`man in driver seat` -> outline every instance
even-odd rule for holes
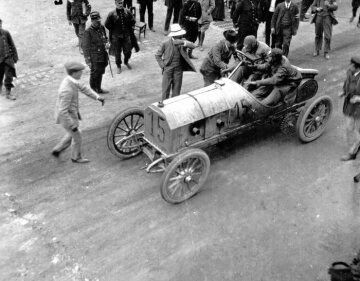
[[[254,35],[250,35],[245,37],[244,42],[244,46],[242,52],[249,56],[253,61],[258,60],[262,62],[260,63],[265,63],[268,59],[268,55],[272,49],[268,45],[264,43],[257,40]],[[248,63],[244,63],[240,66],[239,66],[230,79],[240,84],[240,83],[246,79],[248,79],[251,74],[252,76],[249,80],[254,80],[259,79],[262,75],[255,75],[259,73],[253,73],[250,68],[248,68]],[[232,71],[232,69],[227,69],[222,72]]]
[[[263,104],[273,106],[279,102],[284,99],[285,96],[293,91],[300,84],[302,77],[301,72],[291,65],[289,61],[283,54],[282,50],[275,48],[271,50],[270,57],[270,61],[266,63],[252,66],[248,66],[253,70],[257,70],[266,73],[268,73],[270,77],[260,80],[245,82],[251,85],[256,85],[258,88],[251,93],[258,99],[261,100]]]

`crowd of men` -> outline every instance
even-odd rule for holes
[[[311,21],[315,26],[315,43],[313,56],[319,56],[324,40],[324,57],[328,60],[331,44],[332,26],[337,23],[334,13],[337,9],[336,0],[303,0],[300,8],[290,0],[235,0],[229,1],[234,29],[224,31],[222,40],[213,44],[201,65],[200,72],[203,76],[205,86],[209,85],[222,76],[236,69],[232,79],[240,83],[265,104],[274,105],[284,98],[288,92],[297,87],[301,80],[301,73],[291,65],[287,57],[289,53],[292,36],[297,34],[300,20],[307,21],[306,14],[309,7],[313,15]],[[90,97],[98,100],[104,104],[104,99],[98,95],[109,93],[102,86],[102,77],[109,62],[109,54],[115,57],[116,73],[121,75],[123,63],[131,71],[130,60],[133,48],[139,52],[139,45],[134,34],[135,16],[132,0],[114,0],[115,7],[107,16],[102,26],[100,12],[92,10],[90,0],[67,0],[66,13],[69,24],[73,25],[78,41],[79,50],[90,70],[90,87],[79,81],[85,66],[76,62],[68,62],[65,66],[68,75],[60,86],[56,109],[56,120],[63,126],[67,133],[63,140],[55,147],[52,153],[56,157],[74,141],[72,161],[76,163],[88,163],[87,159],[83,158],[81,152],[81,136],[78,127],[81,118],[78,112],[78,91],[82,92]],[[162,96],[158,106],[163,106],[163,100],[180,95],[184,71],[197,71],[191,60],[196,58],[192,52],[197,46],[202,52],[205,34],[213,20],[212,15],[218,1],[212,0],[165,0],[167,10],[164,25],[164,33],[168,38],[159,48],[154,56],[162,71]],[[2,29],[0,22],[0,49],[0,91],[5,77],[6,98],[16,100],[11,93],[13,77],[16,77],[15,64],[18,60],[16,48],[9,32]],[[140,20],[144,22],[146,9],[148,14],[148,28],[154,32],[153,0],[138,0],[140,7]],[[255,59],[260,59],[263,63],[256,66],[246,64],[237,67],[239,59],[237,49]],[[261,22],[265,22],[265,43],[257,40],[258,27]],[[348,92],[360,94],[357,85],[350,86],[344,88],[344,95]],[[353,0],[353,12],[350,22],[355,19],[359,0]],[[358,145],[343,160],[355,159]],[[355,79],[360,72],[354,71],[349,75]],[[351,61],[357,68],[358,59],[353,57]],[[86,30],[86,23],[89,16],[92,22]],[[356,100],[351,98],[346,102],[351,103]],[[353,123],[349,122],[349,127],[355,127]],[[230,63],[232,56],[235,62]],[[169,24],[173,16],[173,24]]]

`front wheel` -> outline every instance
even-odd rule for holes
[[[139,133],[143,132],[144,128],[144,113],[142,109],[134,107],[119,113],[112,121],[108,131],[107,138],[107,143],[110,150],[113,154],[121,158],[128,158],[133,157],[141,153],[141,149],[140,144],[138,137]]]
[[[308,102],[302,110],[297,121],[296,128],[297,135],[300,140],[305,143],[310,142],[316,139],[323,133],[327,126],[331,116],[333,109],[333,104],[331,98],[328,96],[321,96],[310,102]]]
[[[162,183],[160,191],[163,199],[169,203],[175,204],[183,202],[196,194],[204,184],[208,176],[210,169],[210,161],[208,156],[202,149],[192,148],[181,153],[173,159],[165,171],[162,177]]]

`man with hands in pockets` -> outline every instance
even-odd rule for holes
[[[64,65],[68,75],[62,82],[58,91],[58,97],[56,103],[55,116],[57,124],[61,124],[67,132],[63,138],[54,148],[52,152],[52,156],[59,157],[60,153],[70,146],[73,140],[71,161],[75,163],[87,163],[90,161],[82,157],[81,148],[81,141],[82,143],[81,133],[79,130],[79,121],[81,118],[79,111],[79,100],[78,93],[79,91],[93,99],[100,101],[103,105],[105,100],[89,87],[84,84],[80,79],[85,66],[77,62],[68,62]]]

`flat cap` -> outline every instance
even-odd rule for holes
[[[354,57],[351,57],[351,63],[353,63],[359,67],[360,65],[360,57],[356,56],[352,56]]]
[[[94,11],[90,13],[90,19],[93,20],[101,19],[100,13],[98,11]]]
[[[78,62],[70,61],[71,62],[66,62],[64,65],[65,69],[68,71],[77,71],[85,69],[85,66],[82,64]]]

